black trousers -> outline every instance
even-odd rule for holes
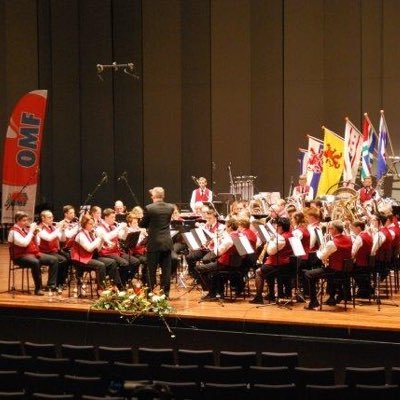
[[[164,251],[156,251],[147,253],[147,283],[149,288],[153,290],[156,285],[156,275],[157,267],[160,266],[162,272],[160,286],[164,293],[168,296],[170,289],[171,265],[171,250],[166,250]]]

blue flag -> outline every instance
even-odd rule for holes
[[[386,174],[388,169],[387,165],[386,156],[386,148],[388,140],[388,130],[384,115],[385,114],[381,113],[379,128],[378,148],[377,163],[377,171],[376,176],[378,180],[382,178]]]

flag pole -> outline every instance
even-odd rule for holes
[[[371,127],[374,135],[376,139],[377,142],[375,143],[378,143],[379,138],[373,125],[369,118],[368,113],[364,113],[364,115],[367,121]],[[377,151],[377,146],[375,146],[374,149],[374,153],[377,157],[378,152]]]
[[[348,117],[345,117],[345,121],[349,123],[353,129],[354,128],[361,136],[361,131],[356,127]]]
[[[381,116],[383,117],[385,124],[388,137],[390,148],[392,154],[390,155],[394,156],[394,152],[391,139],[387,124],[385,118],[384,114],[384,110],[380,110]]]

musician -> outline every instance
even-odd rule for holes
[[[195,211],[195,203],[198,202],[212,202],[213,198],[213,194],[212,191],[207,188],[207,182],[206,178],[202,177],[201,177],[197,179],[197,183],[199,187],[200,188],[193,190],[190,202],[190,206],[193,211]]]
[[[373,188],[372,183],[372,177],[368,176],[369,177],[365,177],[363,182],[363,186],[362,188],[358,190],[358,194],[360,203],[363,204],[368,201],[373,200],[378,200],[380,197],[377,191]]]
[[[99,294],[105,287],[106,275],[108,274],[113,282],[117,285],[121,286],[121,282],[116,262],[112,259],[98,256],[98,252],[104,243],[104,239],[100,237],[96,236],[94,228],[95,226],[95,221],[93,217],[87,214],[82,216],[81,221],[81,228],[75,238],[71,250],[71,259],[77,263],[78,270],[78,274],[83,275],[82,267],[89,267],[96,270],[97,285]]]
[[[57,285],[60,291],[61,291],[68,275],[69,255],[62,252],[60,245],[60,240],[67,225],[67,223],[63,221],[57,224],[53,224],[54,218],[52,212],[48,210],[45,210],[40,213],[41,221],[39,225],[40,230],[38,234],[39,240],[39,248],[40,252],[56,257],[58,260],[58,268]]]
[[[314,191],[312,187],[308,185],[307,184],[307,177],[304,175],[300,175],[298,181],[298,185],[294,187],[293,193],[293,197],[297,199],[300,199],[302,202],[307,201],[311,201],[314,197]]]
[[[35,223],[30,224],[30,217],[24,212],[18,210],[15,214],[15,223],[9,232],[8,241],[10,248],[10,257],[14,262],[22,267],[30,267],[35,286],[34,294],[38,296],[43,296],[41,274],[41,266],[46,265],[49,267],[48,287],[52,289],[56,287],[58,262],[57,258],[48,254],[44,254],[39,251],[37,234],[40,231]]]
[[[395,237],[395,233],[389,229],[391,222],[386,215],[382,214],[373,215],[370,220],[371,226],[374,232],[373,235],[373,243],[372,247],[371,254],[376,256],[376,269],[380,272],[381,280],[383,280],[386,278],[388,271],[388,266],[392,259],[393,252],[393,248],[392,243]]]
[[[121,200],[116,200],[114,204],[114,210],[116,215],[121,215],[119,214],[125,215],[126,211],[126,207],[125,206]]]
[[[277,236],[271,239],[267,244],[267,250],[268,256],[265,263],[256,270],[256,296],[249,302],[253,304],[263,304],[263,299],[262,294],[264,286],[264,280],[267,280],[269,291],[267,298],[267,300],[271,302],[275,301],[275,292],[274,288],[275,278],[280,279],[281,275],[285,275],[295,273],[294,265],[290,261],[290,257],[293,253],[289,240],[292,235],[290,231],[290,222],[287,218],[281,217],[276,220],[276,228]],[[291,297],[291,283],[285,279],[286,295]],[[279,293],[277,297],[284,297],[284,293]],[[282,289],[282,285],[279,285]]]
[[[148,285],[152,290],[156,285],[156,274],[157,266],[160,265],[162,271],[161,288],[166,296],[169,297],[170,286],[171,264],[171,253],[173,246],[170,230],[170,222],[174,209],[173,205],[165,202],[165,190],[161,187],[155,187],[149,191],[152,200],[152,204],[147,205],[144,210],[144,215],[142,219],[139,223],[140,227],[147,228],[148,232],[147,257],[147,275]]]
[[[92,206],[89,211],[89,215],[94,219],[95,223],[95,228],[98,226],[100,226],[102,221],[102,209],[98,206]]]
[[[308,259],[307,263],[309,268],[318,268],[321,266],[321,262],[316,253],[320,245],[319,241],[319,237],[322,237],[322,232],[321,215],[320,211],[316,208],[310,207],[306,212],[305,216],[308,223],[307,228],[310,234]]]
[[[327,289],[329,297],[325,304],[333,306],[340,302],[348,294],[343,292],[344,288],[336,288],[332,280],[336,277],[341,277],[343,272],[344,260],[352,258],[352,242],[350,237],[343,235],[343,222],[336,220],[328,223],[328,233],[330,238],[322,248],[318,250],[317,255],[326,266],[322,268],[317,268],[305,271],[305,277],[309,280],[310,302],[304,309],[312,310],[320,306],[317,297],[316,283],[318,279],[327,278],[328,282]],[[334,298],[338,289],[340,289],[337,298]]]
[[[135,257],[127,254],[121,250],[119,243],[119,236],[126,227],[126,223],[116,224],[116,214],[114,210],[110,208],[106,208],[103,212],[103,217],[96,229],[96,234],[103,238],[103,244],[99,251],[99,255],[102,257],[109,258],[115,261],[118,267],[120,278],[116,283],[118,286],[122,281],[122,285],[126,285],[133,277],[138,268],[140,261]]]
[[[62,235],[60,239],[60,247],[65,251],[69,252],[69,249],[72,245],[73,238],[75,237],[79,230],[79,226],[78,219],[76,216],[75,209],[72,205],[64,205],[63,210],[64,219],[60,222],[64,224],[64,230],[62,230]],[[65,254],[64,254],[67,258],[69,257]]]
[[[373,292],[373,291],[369,274],[373,272],[370,266],[369,259],[371,254],[373,241],[372,236],[369,232],[365,230],[365,222],[357,220],[352,222],[350,226],[351,230],[355,236],[352,247],[352,257],[355,261],[353,271],[353,275],[358,288],[356,295],[358,297],[365,298],[369,298]]]
[[[221,283],[217,275],[218,271],[229,271],[240,268],[241,264],[233,265],[231,261],[234,255],[239,256],[233,243],[232,236],[239,236],[237,220],[231,219],[226,222],[226,230],[218,233],[215,244],[218,248],[216,251],[218,257],[217,261],[205,264],[196,265],[196,272],[199,274],[203,290],[207,290],[208,294],[202,297],[202,300],[207,301],[212,301],[217,299],[217,295],[221,298],[223,298],[223,287],[221,287]]]

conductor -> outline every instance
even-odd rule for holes
[[[160,285],[167,298],[169,296],[170,286],[171,262],[171,253],[173,246],[170,230],[170,224],[171,218],[174,208],[172,204],[164,202],[165,192],[162,187],[155,187],[149,191],[153,203],[145,206],[143,218],[140,222],[140,227],[147,228],[148,232],[147,257],[147,282],[150,289],[154,289],[156,285],[156,273],[158,264],[161,268],[162,273]]]

